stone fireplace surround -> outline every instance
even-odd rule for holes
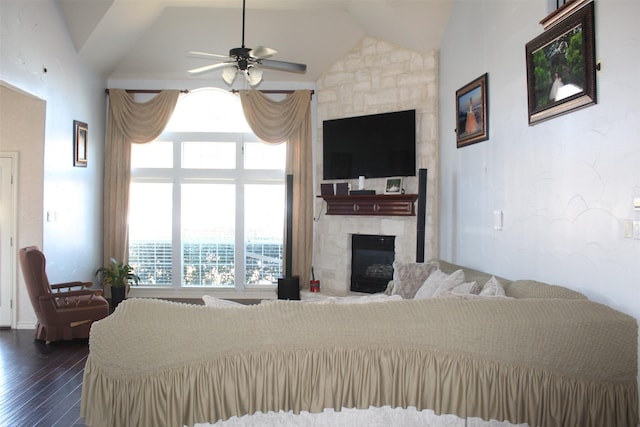
[[[416,108],[416,142],[417,168],[427,168],[427,209],[425,249],[425,259],[436,257],[437,246],[436,219],[438,138],[437,95],[438,71],[437,52],[418,53],[366,36],[350,53],[341,59],[322,75],[317,84],[318,107],[317,142],[315,149],[315,171],[316,195],[320,195],[320,182],[344,182],[344,180],[324,181],[322,175],[322,121],[330,119],[411,109]],[[399,261],[415,261],[417,220],[415,216],[356,216],[326,215],[326,203],[320,198],[316,198],[314,209],[314,240],[313,261],[315,277],[321,281],[321,289],[337,293],[349,293],[351,269],[351,234],[386,235],[395,236],[395,259]],[[407,194],[416,194],[418,189],[418,176],[404,178],[403,186]],[[383,194],[385,178],[365,180],[365,188],[376,190],[376,194]],[[353,189],[359,187],[356,179],[347,181]]]

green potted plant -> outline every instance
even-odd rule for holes
[[[131,283],[138,284],[140,279],[138,275],[134,273],[134,269],[131,265],[120,262],[113,258],[110,258],[110,266],[98,268],[95,274],[101,277],[101,282],[103,286],[110,285],[111,289],[111,297],[113,308],[115,309],[119,303],[125,299]]]

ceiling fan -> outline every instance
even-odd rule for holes
[[[306,65],[297,63],[267,59],[276,54],[276,50],[267,47],[261,46],[252,49],[245,47],[245,26],[246,0],[243,0],[242,23],[242,46],[230,49],[228,56],[210,53],[194,51],[189,52],[190,56],[205,58],[213,58],[225,61],[220,63],[212,64],[188,70],[190,74],[198,74],[207,72],[218,69],[222,69],[222,78],[227,84],[231,85],[239,73],[243,74],[251,86],[259,84],[262,80],[262,68],[288,72],[302,73],[306,72]]]

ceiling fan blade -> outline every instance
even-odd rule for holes
[[[188,69],[188,73],[193,74],[199,74],[210,71],[235,65],[235,63],[231,62],[224,62],[226,63],[213,64],[189,70]]]
[[[250,51],[249,53],[252,57],[260,59],[265,59],[277,54],[277,51],[273,49],[266,47],[262,46],[258,46]]]
[[[223,55],[204,52],[194,51],[189,51],[187,54],[188,56],[201,58],[203,57],[208,58],[212,58],[229,59],[229,55]]]
[[[263,68],[267,68],[277,70],[291,72],[302,73],[306,72],[307,64],[302,64],[282,61],[266,59],[258,61]]]

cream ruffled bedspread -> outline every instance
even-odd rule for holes
[[[322,412],[323,408],[414,407],[444,414],[502,420],[534,426],[635,426],[638,422],[637,357],[638,326],[634,318],[588,300],[539,299],[467,300],[444,298],[347,305],[277,301],[259,305],[224,308],[189,305],[156,300],[130,299],[121,304],[113,315],[93,324],[90,337],[90,354],[85,367],[81,413],[90,427],[177,426],[213,422],[260,411]]]

